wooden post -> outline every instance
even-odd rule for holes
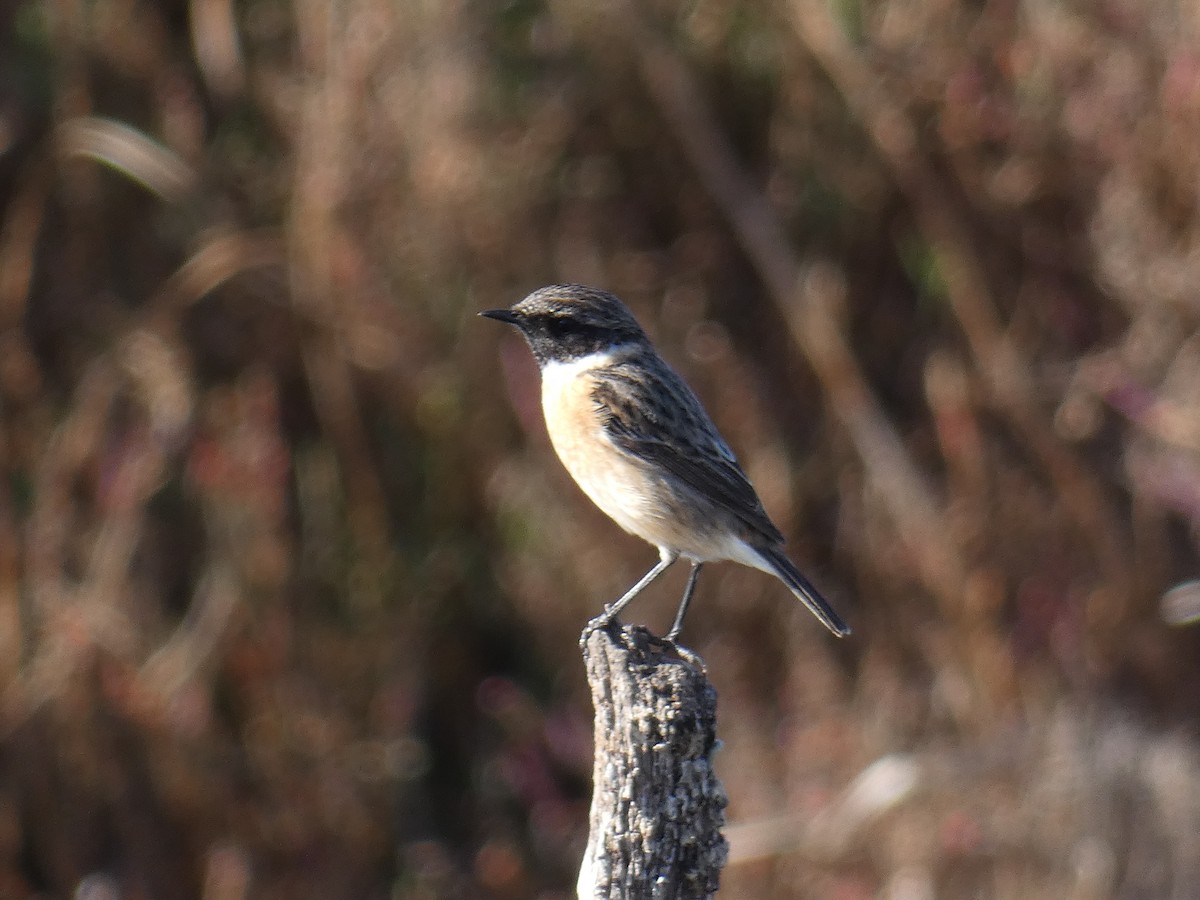
[[[594,789],[590,815],[590,832],[577,886],[580,900],[697,900],[714,896],[729,848],[720,830],[724,822],[725,793],[711,766],[716,745],[716,694],[698,658],[676,650],[641,627],[612,624],[604,628],[598,618],[587,626],[580,641],[595,709]]]

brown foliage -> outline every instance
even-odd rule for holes
[[[724,876],[730,896],[1188,896],[1200,874],[1200,761],[1187,733],[1200,713],[1196,633],[1200,511],[1200,185],[1200,18],[1190,3],[969,3],[964,0],[670,4],[296,2],[30,3],[0,9],[0,624],[0,896],[565,896],[582,850],[590,750],[576,635],[587,618],[639,576],[653,553],[621,535],[571,487],[542,436],[534,370],[524,348],[473,318],[551,280],[593,282],[620,293],[709,405],[805,568],[853,620],[855,637],[835,645],[766,578],[724,566],[705,575],[686,639],[707,660],[719,694],[734,862]],[[654,596],[633,617],[665,624],[675,598]]]

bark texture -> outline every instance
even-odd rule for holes
[[[727,797],[711,766],[716,743],[716,693],[697,657],[681,654],[640,627],[613,624],[601,628],[597,619],[582,633],[581,644],[595,710],[594,786],[590,818],[590,833],[577,887],[580,898],[684,900],[714,896],[728,852],[721,830]]]

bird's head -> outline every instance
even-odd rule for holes
[[[573,284],[561,284],[540,288],[509,308],[482,311],[479,315],[515,325],[525,336],[540,366],[544,366],[549,362],[565,362],[622,345],[648,341],[645,334],[627,307],[613,294],[594,288]]]

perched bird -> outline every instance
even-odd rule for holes
[[[779,577],[834,635],[846,636],[851,630],[782,551],[783,536],[766,514],[756,492],[694,393],[659,355],[627,307],[612,293],[572,283],[542,287],[508,309],[485,310],[479,315],[515,325],[525,337],[541,369],[543,411],[551,442],[565,467],[589,498],[623,529],[657,546],[661,560],[617,601],[606,608],[605,622],[611,621],[637,595],[683,555],[693,566],[667,641],[677,639],[703,563],[729,559]]]

